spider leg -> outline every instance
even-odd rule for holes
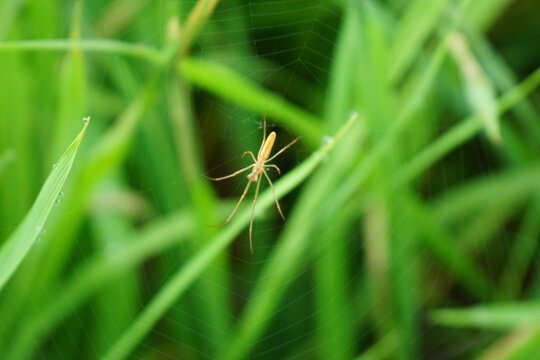
[[[271,165],[264,165],[265,168],[273,168],[279,173],[277,174],[281,174],[281,172],[278,166],[273,164],[269,164]]]
[[[252,158],[254,162],[258,162],[257,161],[254,155],[251,151],[245,151],[242,155],[243,158],[246,154],[249,154]]]
[[[251,183],[251,181],[248,181],[248,183],[243,193],[232,212],[227,219],[223,222],[217,225],[210,225],[210,227],[218,227],[223,225],[229,222],[237,210],[239,206],[245,197],[250,187]]]
[[[252,211],[250,223],[249,233],[250,243],[250,250],[253,255],[253,251],[252,232],[253,222],[255,206],[258,196],[260,185],[262,178],[258,178],[260,179],[258,180],[253,203]]]
[[[299,137],[298,137],[292,141],[287,145],[280,150],[270,158],[266,161],[270,161],[277,157],[277,156],[283,152],[295,143],[301,138]]]
[[[279,213],[284,221],[286,220],[280,207],[275,191],[274,187],[269,177],[266,172],[266,171],[263,170],[263,172],[265,176],[268,181],[274,196],[275,202]]]
[[[266,116],[264,112],[263,114],[263,139],[262,143],[263,145],[266,138]]]
[[[234,177],[240,174],[254,166],[256,164],[253,164],[249,166],[235,172],[227,176],[222,177],[218,178],[214,178],[208,177],[204,175],[202,176],[210,180],[215,181],[219,181],[230,178]]]
[[[258,152],[258,157],[260,157],[261,150],[262,150],[266,140],[266,117],[264,113],[263,114],[263,136],[261,145]],[[255,161],[256,163],[256,160]]]

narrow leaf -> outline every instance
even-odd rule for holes
[[[393,48],[393,63],[389,71],[389,75],[392,82],[398,82],[418,54],[421,49],[423,44],[433,31],[441,17],[444,10],[449,1],[447,0],[415,0],[408,3],[406,8],[402,16],[402,20],[396,30],[396,35]]]
[[[240,105],[260,113],[262,108],[268,116],[290,127],[294,132],[303,135],[303,141],[316,148],[323,136],[321,122],[317,117],[288,102],[276,94],[263,88],[242,75],[223,65],[210,62],[202,59],[184,58],[180,63],[180,73],[192,84]]]
[[[444,309],[436,310],[431,313],[431,318],[434,323],[445,326],[458,327],[468,327],[484,329],[509,329],[526,324],[535,325],[540,321],[540,303],[537,301],[530,302],[499,304],[493,304],[460,309]]]
[[[454,58],[460,69],[464,83],[467,98],[471,106],[485,127],[489,139],[495,144],[500,144],[502,141],[497,108],[497,101],[494,87],[492,83],[488,78],[472,53],[465,38],[461,33],[455,32],[450,35],[449,47]]]
[[[36,200],[24,219],[12,235],[7,240],[0,251],[0,291],[18,267],[34,243],[44,233],[44,226],[47,219],[70,172],[75,157],[80,144],[83,138],[89,123],[89,118],[85,118],[85,122],[83,128],[79,134],[67,149],[53,169],[42,188]]]

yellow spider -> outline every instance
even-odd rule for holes
[[[265,169],[268,168],[273,168],[277,170],[278,174],[281,174],[279,167],[273,164],[268,164],[266,163],[274,159],[288,148],[298,141],[300,137],[295,139],[276,153],[276,154],[269,158],[276,138],[276,134],[273,130],[266,138],[266,120],[264,116],[263,139],[256,159],[252,151],[247,151],[242,154],[242,157],[248,154],[252,157],[254,163],[249,166],[235,172],[227,176],[218,178],[212,178],[205,176],[205,178],[215,181],[219,181],[234,177],[252,168],[251,174],[247,175],[248,183],[242,195],[229,217],[222,223],[214,226],[221,226],[229,222],[237,210],[240,204],[246,196],[252,182],[256,182],[257,184],[253,205],[250,223],[249,233],[250,243],[250,250],[253,254],[252,235],[252,231],[254,212],[255,206],[259,192],[260,184],[263,174],[265,176],[272,190],[278,211],[284,221],[285,217],[281,209],[272,183]]]

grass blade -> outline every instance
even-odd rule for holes
[[[461,33],[455,31],[451,33],[449,42],[451,52],[461,72],[467,97],[470,105],[484,125],[488,136],[494,144],[500,144],[502,141],[497,110],[497,104],[494,86],[487,77],[480,65],[470,50],[467,40]]]
[[[362,354],[355,358],[355,360],[380,360],[389,358],[393,352],[397,350],[399,343],[397,335],[395,332],[391,332]]]
[[[33,244],[43,232],[45,223],[68,176],[80,144],[83,138],[89,123],[89,118],[85,118],[85,122],[82,130],[60,158],[57,164],[54,165],[53,169],[42,188],[35,202],[23,221],[15,231],[8,239],[0,251],[0,291],[24,258]]]
[[[482,355],[479,359],[482,360],[527,360],[535,358],[540,352],[540,329],[536,326],[524,326],[507,333],[506,335],[496,342],[486,351]]]
[[[540,303],[537,301],[502,304],[493,304],[466,308],[458,309],[444,309],[436,310],[431,313],[431,319],[434,323],[445,326],[458,327],[467,327],[496,330],[514,328],[514,327],[528,324],[533,325],[537,325],[540,321]]]
[[[398,82],[421,48],[423,43],[427,39],[434,29],[444,9],[449,1],[447,0],[416,0],[409,3],[399,27],[396,31],[396,37],[394,41],[394,45],[392,57],[394,59],[389,75],[392,82]]]
[[[294,132],[302,135],[304,140],[311,146],[318,145],[323,135],[319,119],[289,103],[276,94],[264,89],[232,70],[222,65],[200,59],[186,58],[180,62],[180,73],[191,83],[224,98],[244,106],[249,109],[259,112],[263,109],[266,115],[291,127]]]
[[[201,153],[200,140],[198,136],[200,132],[195,121],[189,104],[192,102],[184,82],[179,77],[172,80],[168,85],[169,93],[168,104],[171,114],[171,120],[175,134],[179,163],[186,185],[185,192],[191,194],[190,201],[197,220],[194,235],[194,244],[206,244],[214,237],[217,232],[215,228],[209,228],[208,224],[216,223],[214,212],[216,200],[209,183],[200,176],[204,167],[200,157],[196,155]],[[196,311],[201,314],[201,322],[209,325],[203,327],[201,331],[205,333],[208,340],[204,347],[210,358],[214,352],[215,348],[223,345],[230,327],[230,322],[228,312],[223,310],[228,308],[228,295],[225,289],[229,287],[229,280],[227,275],[230,271],[224,254],[216,258],[205,274],[207,281],[197,284],[197,290],[203,298],[213,299],[212,303],[198,303]],[[195,245],[193,250],[199,250],[199,246]]]
[[[160,65],[162,60],[162,55],[159,50],[153,48],[145,45],[137,44],[132,44],[122,41],[106,39],[85,39],[79,40],[57,39],[45,39],[41,40],[25,40],[0,42],[0,52],[17,51],[34,51],[38,52],[51,51],[82,50],[86,52],[91,52],[113,54],[118,54],[137,58],[148,61],[154,65]]]

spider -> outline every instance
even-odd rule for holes
[[[269,158],[271,152],[276,138],[276,134],[273,130],[266,138],[266,118],[263,117],[264,121],[263,132],[263,140],[256,159],[252,151],[246,151],[241,155],[243,157],[248,154],[252,157],[254,163],[227,176],[216,178],[204,177],[213,181],[219,181],[234,177],[252,168],[251,172],[247,175],[248,181],[247,185],[244,191],[232,212],[225,221],[212,227],[218,227],[224,225],[229,222],[239,207],[246,195],[250,187],[251,183],[257,183],[253,204],[249,230],[250,250],[253,255],[252,230],[255,206],[258,196],[260,185],[263,175],[267,180],[271,188],[279,214],[285,222],[285,217],[280,207],[278,200],[276,196],[274,187],[266,171],[267,168],[273,168],[280,174],[282,173],[277,165],[267,163],[275,158],[298,141],[301,137],[298,137]]]

